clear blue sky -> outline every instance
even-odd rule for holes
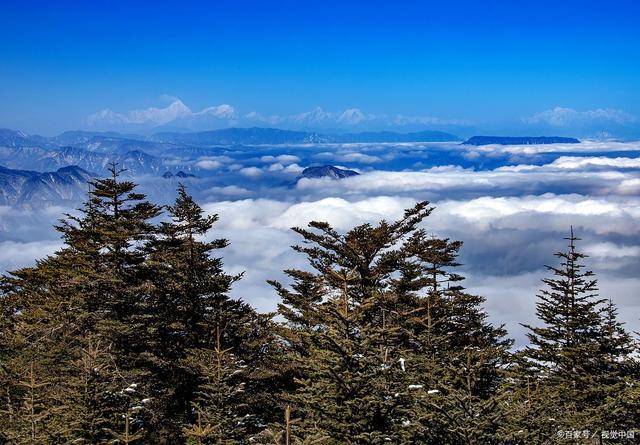
[[[265,114],[298,113],[319,106],[332,111],[356,106],[366,112],[432,116],[498,122],[516,116],[526,116],[557,106],[586,110],[610,107],[640,116],[640,2],[636,1],[386,1],[214,1],[146,2],[56,1],[38,2],[3,0],[0,16],[0,126],[50,133],[80,126],[84,116],[104,108],[121,111],[158,105],[162,94],[178,97],[194,110],[227,102],[243,112],[255,110]]]

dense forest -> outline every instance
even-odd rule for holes
[[[598,296],[596,277],[586,268],[576,235],[568,230],[567,248],[552,258],[537,298],[537,322],[526,326],[530,345],[516,350],[503,327],[490,324],[483,309],[484,297],[466,292],[459,269],[460,241],[435,237],[425,229],[433,208],[425,201],[406,211],[401,220],[360,225],[342,234],[323,221],[295,229],[301,242],[292,248],[308,260],[305,270],[286,269],[287,283],[270,282],[280,298],[276,313],[264,314],[228,294],[241,275],[226,274],[221,253],[229,241],[209,238],[218,216],[207,216],[181,185],[175,203],[164,208],[151,203],[113,165],[110,178],[92,181],[89,196],[77,215],[66,215],[57,227],[65,244],[57,253],[3,277],[0,284],[0,444],[435,444],[636,443],[635,430],[640,424],[640,365],[636,335],[625,330],[612,301]]]

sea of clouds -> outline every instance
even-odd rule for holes
[[[640,142],[586,142],[580,144],[470,147],[457,144],[326,144],[322,145],[239,147],[187,160],[212,173],[198,184],[196,197],[207,213],[221,216],[210,237],[227,237],[232,244],[222,253],[228,272],[245,272],[244,278],[236,285],[232,295],[243,298],[264,312],[276,309],[277,297],[266,283],[267,278],[284,280],[282,269],[305,266],[304,258],[290,248],[301,240],[290,228],[307,224],[311,220],[328,221],[342,232],[361,223],[397,218],[417,201],[428,200],[436,208],[423,226],[435,235],[464,240],[461,256],[467,289],[487,297],[487,312],[494,323],[505,324],[519,347],[527,342],[521,324],[534,322],[536,294],[547,272],[544,266],[557,264],[554,252],[565,248],[571,225],[580,239],[579,248],[590,256],[585,263],[597,273],[601,297],[613,299],[620,309],[620,315],[631,330],[640,330]],[[53,253],[61,245],[51,225],[66,210],[57,207],[29,210],[0,207],[0,269],[6,270],[33,263],[34,259]],[[356,169],[361,175],[341,180],[296,178],[304,167],[315,164],[332,164]],[[155,180],[142,180],[142,189],[152,188]]]

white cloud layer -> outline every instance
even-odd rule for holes
[[[564,248],[570,224],[584,240],[579,246],[590,256],[586,263],[598,273],[603,297],[612,297],[620,307],[623,318],[635,329],[639,328],[640,302],[635,299],[640,282],[636,272],[640,265],[640,198],[620,200],[608,198],[595,199],[576,195],[545,195],[507,198],[483,197],[467,201],[450,200],[436,203],[436,210],[426,221],[426,229],[440,236],[448,236],[465,241],[461,256],[468,279],[467,288],[488,297],[487,307],[492,321],[506,324],[521,346],[525,341],[524,334],[518,323],[534,321],[535,297],[541,278],[547,274],[542,265],[554,262],[553,252]],[[246,270],[245,276],[233,293],[255,304],[262,310],[272,310],[277,302],[276,294],[263,283],[272,278],[284,279],[282,269],[293,267],[306,267],[302,256],[292,251],[289,246],[300,241],[299,237],[288,229],[293,226],[303,226],[312,220],[328,221],[342,232],[360,223],[399,218],[404,210],[416,203],[412,197],[379,196],[354,201],[333,197],[307,202],[294,203],[267,199],[250,199],[209,203],[204,206],[208,213],[218,213],[221,217],[213,236],[224,236],[232,241],[224,260],[234,272]],[[517,265],[515,269],[507,271],[503,264]],[[615,242],[606,237],[627,240]]]
[[[265,115],[256,111],[240,114],[233,106],[226,104],[208,107],[198,111],[193,111],[178,98],[164,95],[164,99],[172,100],[170,104],[162,108],[152,107],[124,112],[117,112],[110,109],[104,109],[88,116],[85,121],[90,128],[102,128],[138,125],[150,127],[168,125],[192,129],[209,129],[216,126],[233,125],[249,126],[253,125],[270,126],[282,126],[296,128],[357,128],[365,126],[384,127],[411,127],[463,125],[467,122],[462,119],[449,119],[427,116],[409,116],[365,113],[361,109],[353,107],[337,111],[327,111],[320,107],[296,114],[280,115]]]
[[[567,169],[561,173],[544,169],[531,169],[517,170],[501,169],[485,171],[474,171],[456,168],[432,169],[423,172],[373,171],[336,181],[326,178],[304,178],[298,182],[297,187],[301,192],[331,194],[339,196],[346,195],[367,195],[409,193],[418,193],[428,197],[439,197],[451,192],[466,193],[501,193],[515,190],[533,193],[552,190],[562,190],[566,192],[587,191],[593,193],[614,193],[634,190],[636,176],[633,172],[627,173],[616,171],[600,171],[586,172]]]
[[[608,169],[640,169],[640,158],[617,157],[615,158],[601,156],[597,157],[593,157],[561,156],[550,163],[541,166],[533,165],[522,165],[499,167],[496,171],[507,171],[518,172],[536,170],[545,170],[549,171],[558,170],[571,170]]]
[[[596,153],[617,152],[636,151],[640,150],[640,141],[631,141],[627,142],[611,141],[584,140],[577,144],[549,144],[527,145],[489,145],[474,147],[476,146],[464,146],[467,152],[481,154],[502,153],[518,155],[532,155],[550,153]]]
[[[525,123],[534,124],[547,124],[556,127],[563,127],[599,123],[613,123],[621,125],[638,122],[638,117],[618,109],[606,108],[601,108],[583,111],[562,107],[556,107],[536,114],[530,117],[523,119]]]
[[[133,124],[158,126],[167,124],[173,122],[187,119],[210,118],[231,121],[237,118],[237,111],[230,105],[224,104],[208,107],[198,112],[194,112],[179,99],[175,99],[167,106],[163,108],[152,107],[145,109],[134,110],[123,113],[119,113],[109,109],[104,109],[87,117],[87,124],[91,127],[98,127],[106,125],[128,125]]]

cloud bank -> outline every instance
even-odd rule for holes
[[[136,129],[147,130],[159,127],[165,127],[178,129],[205,130],[234,126],[275,126],[291,129],[377,129],[400,128],[414,129],[426,127],[448,127],[468,124],[467,120],[456,118],[450,119],[427,116],[410,116],[366,113],[358,108],[352,107],[337,111],[327,111],[320,107],[296,114],[280,115],[269,115],[254,111],[239,113],[232,105],[222,104],[205,108],[199,111],[193,111],[178,98],[168,97],[172,100],[170,104],[162,108],[153,107],[123,112],[117,112],[110,109],[104,109],[90,115],[85,119],[89,128],[114,130],[123,129]]]
[[[471,200],[447,200],[435,203],[436,211],[425,221],[425,229],[439,236],[448,236],[466,241],[461,256],[469,290],[488,296],[488,312],[494,322],[506,324],[521,346],[526,341],[519,323],[533,321],[535,296],[541,280],[545,275],[544,264],[555,264],[553,253],[565,247],[565,238],[571,225],[581,238],[580,247],[591,256],[586,263],[598,273],[602,296],[613,299],[620,306],[623,319],[634,329],[640,328],[640,302],[635,298],[640,284],[638,276],[640,253],[640,202],[638,198],[619,200],[606,198],[594,199],[577,195],[545,195],[507,198],[483,197]],[[378,196],[354,201],[333,197],[298,203],[266,199],[252,199],[206,203],[205,208],[208,213],[218,213],[221,217],[214,236],[225,236],[232,241],[224,261],[235,271],[247,271],[244,278],[233,292],[266,310],[274,309],[277,298],[264,284],[265,280],[272,278],[284,279],[281,269],[292,267],[306,267],[303,258],[288,247],[301,240],[288,229],[293,226],[303,226],[312,220],[328,221],[340,230],[346,230],[357,224],[401,217],[404,209],[416,203],[412,197]]]
[[[556,107],[551,109],[543,111],[532,116],[524,119],[525,122],[533,124],[545,123],[557,127],[561,127],[594,123],[608,123],[625,124],[638,122],[639,118],[622,110],[609,108],[601,108],[583,111],[578,111],[574,109],[562,107]]]

